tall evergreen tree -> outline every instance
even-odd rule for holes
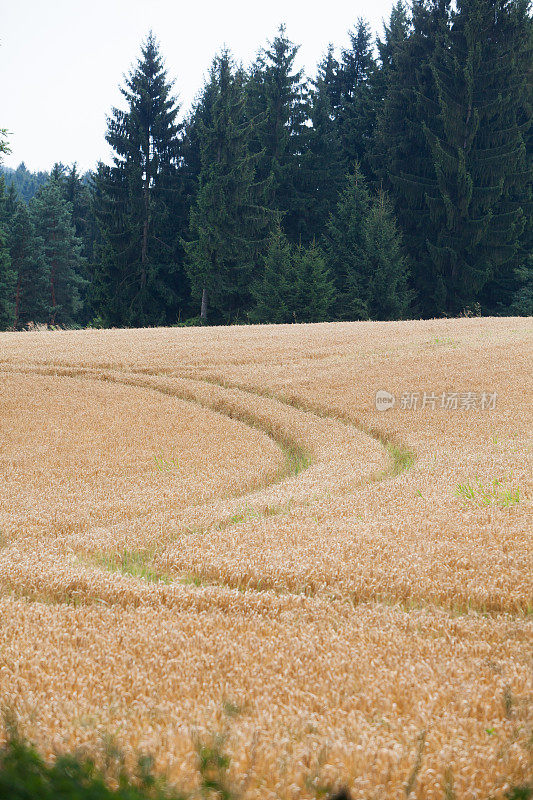
[[[282,24],[277,35],[267,49],[261,50],[252,68],[247,84],[248,112],[253,122],[253,133],[252,148],[259,156],[257,166],[257,176],[260,181],[270,180],[270,206],[283,214],[283,228],[291,241],[296,242],[309,236],[306,218],[306,198],[302,165],[302,155],[307,147],[308,133],[307,122],[309,114],[308,91],[302,70],[294,71],[294,62],[299,48],[290,41]]]
[[[434,233],[427,202],[428,194],[436,195],[434,163],[430,145],[423,127],[438,118],[439,106],[431,64],[437,40],[448,24],[448,0],[414,0],[412,7],[412,28],[408,37],[395,51],[394,69],[389,71],[388,87],[385,102],[377,122],[373,153],[373,165],[385,188],[389,188],[412,267],[412,281],[416,294],[416,312],[425,317],[446,311],[446,291],[442,278],[436,271],[428,251],[427,241]]]
[[[225,49],[213,62],[203,98],[203,112],[197,118],[197,133],[200,145],[201,167],[197,197],[190,214],[190,241],[186,243],[188,272],[193,294],[200,302],[200,315],[202,320],[229,321],[248,310],[251,302],[250,283],[253,277],[253,269],[267,233],[266,227],[271,218],[263,204],[264,185],[255,182],[255,166],[258,158],[250,153],[251,126],[247,117],[243,72],[235,72],[230,54]]]
[[[61,186],[55,181],[51,180],[30,202],[30,212],[36,235],[42,240],[44,248],[44,257],[48,279],[47,303],[49,307],[48,323],[52,325],[70,326],[78,322],[77,316],[80,306],[80,291],[85,284],[82,276],[83,264],[81,253],[81,242],[75,235],[75,230],[72,222],[70,205],[64,200]]]
[[[363,282],[367,313],[371,319],[382,320],[404,319],[408,315],[411,296],[408,286],[408,272],[405,258],[402,253],[401,236],[397,228],[392,206],[386,194],[382,190],[373,202],[363,226],[364,256],[364,273]]]
[[[333,115],[327,79],[319,75],[312,91],[311,117],[312,125],[308,133],[308,146],[302,160],[306,200],[306,216],[308,229],[316,237],[322,236],[328,219],[334,209],[340,192],[344,185],[346,172],[342,147],[337,125]]]
[[[285,323],[294,322],[293,312],[296,277],[293,261],[293,255],[292,248],[278,221],[268,239],[266,251],[263,260],[263,272],[261,278],[256,280],[252,287],[252,293],[256,303],[249,315],[251,322],[270,323]]]
[[[337,118],[346,164],[352,164],[357,160],[368,177],[369,172],[369,163],[368,159],[375,123],[375,104],[372,89],[372,76],[376,68],[369,25],[361,17],[357,22],[355,30],[350,32],[350,48],[343,50],[341,64],[338,76],[340,94]]]
[[[295,322],[322,322],[330,319],[335,296],[335,286],[323,252],[313,241],[307,248],[300,246],[296,248],[294,269],[295,275],[294,297],[292,311]]]
[[[9,251],[7,244],[7,239],[4,227],[5,221],[5,183],[3,178],[0,174],[0,330],[6,330],[12,328],[14,317],[14,307],[13,292],[15,281],[15,275],[12,269]]]
[[[527,26],[527,6],[520,0],[457,0],[456,8],[452,11],[450,27],[439,38],[430,63],[437,92],[439,114],[435,122],[428,121],[424,128],[431,149],[436,185],[427,194],[433,236],[428,232],[427,242],[432,268],[444,290],[446,311],[455,314],[478,299],[481,292],[500,265],[510,269],[526,222],[519,200],[525,196],[527,178],[523,126],[529,122],[527,61],[524,57],[525,49],[530,60],[531,52]],[[523,8],[522,14],[517,14],[517,5]]]
[[[317,322],[325,321],[330,318],[335,292],[334,284],[322,251],[314,242],[308,247],[291,245],[278,223],[270,235],[264,261],[263,277],[255,283],[252,289],[256,304],[249,316],[251,321],[270,323]]]
[[[150,34],[142,48],[142,56],[121,89],[128,106],[126,111],[115,109],[108,121],[107,141],[114,150],[113,167],[100,164],[95,179],[98,217],[103,241],[100,249],[101,265],[93,277],[93,302],[101,316],[109,323],[120,325],[160,324],[174,320],[187,295],[179,241],[185,223],[178,166],[179,158],[179,127],[176,121],[178,106],[171,90],[155,38]]]
[[[27,205],[19,201],[11,222],[9,232],[9,246],[12,265],[15,276],[13,329],[17,330],[21,329],[30,322],[37,323],[47,323],[51,310],[50,305],[49,288],[50,284],[49,267],[46,262],[44,254],[43,241],[35,235],[34,227]]]
[[[502,59],[507,56],[508,82],[513,85],[513,91],[506,96],[507,103],[511,98],[512,110],[508,110],[509,120],[514,122],[514,130],[504,131],[508,137],[507,145],[514,140],[514,160],[520,165],[506,177],[497,213],[513,212],[518,223],[510,233],[510,244],[513,250],[513,257],[494,260],[491,278],[480,293],[480,303],[485,314],[505,314],[516,301],[533,283],[533,263],[531,255],[533,251],[533,53],[533,19],[528,1],[505,4],[505,14],[498,10],[497,15],[499,24],[505,27],[505,32],[500,32],[503,48],[506,42],[513,43],[510,53],[502,52]],[[518,132],[523,139],[525,153],[517,152]],[[522,219],[516,214],[519,207],[523,213]]]
[[[384,24],[384,33],[383,38],[377,38],[376,43],[379,56],[377,67],[373,72],[371,78],[372,89],[376,106],[376,114],[380,116],[386,97],[392,74],[397,69],[397,60],[398,54],[405,45],[410,29],[410,18],[404,0],[397,0],[391,11],[389,22]]]
[[[28,203],[41,187],[47,183],[50,177],[48,173],[43,171],[35,172],[28,170],[24,162],[21,162],[16,169],[2,168],[4,173],[7,187],[14,186],[18,195],[27,203]]]
[[[336,293],[336,302],[333,310],[335,319],[342,320],[368,319],[368,309],[366,300],[365,269],[365,251],[364,226],[370,210],[370,196],[365,179],[357,163],[354,170],[347,178],[344,190],[341,193],[335,210],[328,221],[324,244],[327,262],[335,283]]]

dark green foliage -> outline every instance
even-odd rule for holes
[[[5,187],[3,178],[0,174],[0,330],[5,330],[9,329],[13,326],[14,316],[14,302],[13,293],[15,282],[15,275],[12,268],[5,229]]]
[[[518,285],[510,310],[512,314],[520,316],[533,316],[533,256],[530,255],[527,263],[516,270],[516,277]]]
[[[424,124],[438,117],[438,101],[430,61],[433,56],[437,40],[447,26],[448,10],[445,0],[414,0],[412,8],[412,28],[405,42],[395,50],[395,70],[390,70],[385,102],[377,123],[373,164],[385,187],[390,189],[398,220],[413,267],[412,281],[416,291],[417,311],[424,316],[442,313],[446,307],[446,292],[442,279],[435,274],[427,247],[428,234],[433,234],[427,202],[427,193],[435,183],[435,175],[430,145],[424,132]]]
[[[327,263],[333,273],[336,289],[335,318],[348,320],[363,319],[391,319],[404,318],[408,313],[411,297],[407,282],[408,274],[405,257],[402,251],[401,235],[398,230],[391,202],[382,190],[373,201],[360,168],[357,163],[354,172],[347,177],[346,186],[341,195],[335,211],[329,219],[325,240]]]
[[[81,254],[82,243],[76,236],[71,217],[71,209],[68,203],[64,200],[62,188],[58,181],[51,180],[33,199],[30,204],[30,213],[36,236],[40,238],[43,244],[45,269],[48,277],[48,284],[46,302],[49,309],[47,322],[52,325],[71,326],[76,324],[78,312],[81,304],[80,293],[85,283],[82,275],[83,269],[83,260]]]
[[[30,745],[12,735],[5,746],[0,751],[0,800],[164,800],[177,800],[183,796],[168,790],[161,781],[156,780],[149,769],[150,765],[145,759],[139,762],[138,775],[130,777],[123,771],[119,772],[117,789],[111,789],[107,784],[104,777],[91,760],[74,756],[59,756],[54,763],[47,763]]]
[[[179,158],[179,128],[176,122],[178,107],[171,91],[155,39],[151,33],[142,48],[142,58],[127,78],[121,91],[127,102],[127,111],[116,109],[108,120],[107,140],[114,151],[113,166],[99,165],[95,178],[95,205],[102,235],[91,291],[92,308],[111,325],[152,325],[175,321],[187,295],[184,279],[180,241],[184,220],[178,164]]]
[[[334,283],[326,263],[324,254],[314,241],[308,248],[300,246],[296,249],[295,258],[295,270],[296,278],[293,316],[295,322],[321,322],[330,319],[335,293]]]
[[[398,231],[391,203],[385,193],[380,192],[372,206],[364,223],[363,234],[365,256],[364,263],[364,293],[367,311],[371,319],[380,320],[404,319],[408,313],[411,296],[407,286],[408,273],[401,246],[401,237]]]
[[[190,241],[186,243],[188,273],[194,298],[199,301],[201,318],[228,323],[248,311],[251,303],[250,286],[253,275],[253,268],[263,244],[267,226],[271,217],[264,205],[265,184],[255,182],[255,167],[258,158],[250,153],[251,127],[247,117],[244,87],[244,76],[241,71],[235,71],[229,51],[225,50],[214,61],[197,111],[195,125],[199,144],[201,164],[196,201],[190,211]]]
[[[3,167],[9,186],[0,206],[0,316],[4,327],[43,319],[93,326],[178,324],[188,320],[221,324],[247,320],[361,319],[424,316],[456,315],[474,306],[486,314],[532,314],[533,186],[532,66],[533,22],[527,0],[404,0],[396,0],[374,56],[370,27],[359,18],[338,60],[331,44],[310,83],[295,65],[298,50],[282,27],[247,72],[236,68],[227,50],[215,59],[201,96],[182,125],[155,39],[150,33],[137,64],[122,88],[127,110],[113,109],[106,137],[114,152],[113,166],[99,165],[95,175],[79,176],[76,166],[53,165],[48,184],[60,194],[44,196],[49,204],[67,203],[59,217],[74,230],[72,257],[50,253],[59,246],[42,208],[34,240],[17,202],[31,199],[49,175],[29,172],[23,163],[15,170]],[[61,303],[52,299],[56,261],[64,263],[66,295]],[[6,130],[0,130],[0,154],[7,149]],[[13,290],[13,269],[24,278]],[[13,263],[6,252],[7,234]],[[49,283],[43,295],[43,275]]]
[[[14,186],[18,196],[28,203],[42,186],[48,182],[49,176],[48,172],[40,171],[35,173],[28,170],[23,161],[16,169],[11,169],[5,166],[0,168],[0,172],[4,173],[7,187]]]
[[[365,223],[370,210],[370,195],[359,165],[356,164],[353,172],[347,177],[345,187],[340,196],[335,210],[328,221],[325,239],[325,249],[328,265],[332,273],[336,290],[336,299],[333,311],[335,319],[344,320],[367,319],[369,313],[366,300],[365,261],[365,241],[364,237]]]
[[[389,23],[384,25],[384,39],[378,38],[376,43],[379,55],[379,69],[375,70],[372,79],[375,94],[381,102],[385,99],[391,74],[397,67],[396,65],[398,54],[405,45],[410,29],[410,18],[405,3],[401,0],[397,0],[391,11]]]
[[[344,154],[345,163],[351,165],[356,161],[360,163],[366,175],[369,171],[368,158],[375,122],[375,106],[371,78],[376,68],[373,51],[370,29],[367,23],[360,17],[354,31],[349,33],[351,47],[342,51],[342,60],[338,74],[339,96],[339,104],[336,117]]]
[[[495,312],[498,300],[508,307],[512,296],[526,217],[530,218],[530,178],[525,159],[524,134],[531,118],[527,84],[527,66],[531,51],[531,25],[526,4],[520,0],[463,0],[452,12],[444,0],[414,0],[412,31],[397,51],[376,138],[375,163],[381,162],[381,177],[390,187],[412,266],[418,309],[422,315],[455,314],[480,299]]]
[[[321,322],[329,319],[335,292],[332,278],[326,265],[323,251],[313,243],[308,247],[292,246],[278,224],[270,236],[264,263],[264,269],[262,279],[256,283],[252,289],[256,304],[249,316],[251,321],[256,322],[286,323],[293,322]]]
[[[475,301],[497,269],[511,267],[525,223],[520,201],[524,196],[526,164],[522,125],[528,122],[527,58],[531,56],[525,3],[497,0],[458,0],[456,9],[452,12],[449,28],[439,36],[430,62],[437,95],[438,115],[424,126],[431,153],[435,177],[434,185],[426,188],[430,217],[427,241],[432,271],[444,292],[444,310],[455,315]],[[515,56],[505,58],[511,48]]]
[[[46,263],[43,244],[43,240],[36,236],[34,226],[27,206],[23,202],[19,202],[12,217],[9,232],[9,247],[12,266],[15,276],[13,329],[18,330],[23,328],[29,323],[47,323],[51,311],[49,293],[49,267]]]
[[[247,103],[249,116],[253,124],[251,145],[254,152],[258,154],[257,177],[258,181],[269,181],[269,205],[283,215],[282,226],[289,239],[294,242],[309,238],[306,214],[305,176],[302,164],[302,154],[306,149],[309,132],[306,124],[309,114],[307,86],[302,71],[294,71],[294,62],[299,48],[288,39],[283,24],[268,48],[260,51],[247,82]]]
[[[293,301],[295,290],[295,274],[292,249],[284,233],[278,224],[269,237],[264,263],[264,269],[262,279],[256,282],[252,289],[256,305],[249,315],[252,322],[275,323],[295,322],[292,315]]]
[[[311,115],[312,127],[308,133],[308,147],[302,159],[304,184],[306,199],[306,219],[309,233],[318,238],[323,234],[327,221],[337,202],[339,193],[344,184],[346,171],[343,151],[337,125],[333,116],[333,108],[331,104],[329,74],[333,67],[331,51],[324,66],[324,74],[319,76],[311,93]]]

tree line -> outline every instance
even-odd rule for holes
[[[155,37],[150,33],[141,49],[141,56],[121,87],[125,109],[111,109],[106,134],[114,159],[86,175],[57,163],[49,174],[30,173],[23,165],[0,176],[0,329],[16,329],[39,323],[66,326],[132,326],[409,318],[467,314],[533,314],[532,197],[532,19],[528,0],[413,0],[410,7],[398,0],[376,43],[365,20],[359,19],[340,52],[330,45],[312,80],[294,67],[298,49],[282,27],[247,69],[236,63],[227,48],[215,56],[201,92],[184,120]]]

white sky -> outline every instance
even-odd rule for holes
[[[225,44],[230,47],[236,59],[247,65],[260,47],[273,38],[280,23],[285,21],[290,39],[301,45],[297,64],[311,76],[331,40],[337,49],[348,44],[347,32],[361,15],[366,18],[375,34],[382,32],[382,20],[389,17],[393,0],[339,2],[324,0],[314,6],[311,0],[264,0],[253,2],[236,0],[91,0],[0,0],[0,127],[9,129],[12,154],[4,158],[5,165],[13,167],[22,161],[32,170],[49,170],[56,160],[68,164],[77,161],[81,170],[92,169],[99,159],[108,160],[109,152],[105,139],[106,117],[113,105],[122,105],[118,86],[139,55],[141,42],[151,27],[159,40],[169,78],[176,79],[175,86],[185,112],[200,89],[213,56]]]

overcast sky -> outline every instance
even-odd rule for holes
[[[23,160],[31,170],[48,170],[56,160],[68,164],[76,161],[82,170],[93,168],[99,159],[108,160],[109,152],[105,141],[106,117],[113,105],[122,104],[118,86],[138,56],[141,42],[151,27],[159,40],[169,76],[174,80],[184,113],[200,89],[213,55],[226,43],[237,59],[247,65],[261,46],[274,36],[280,23],[285,21],[289,38],[301,45],[297,64],[312,75],[330,40],[338,48],[348,44],[347,32],[359,16],[366,17],[374,33],[382,33],[382,20],[388,18],[394,0],[354,0],[350,2],[322,2],[315,6],[307,0],[264,0],[260,2],[245,0],[185,0],[44,0],[0,0],[0,127],[9,129],[12,154],[4,158],[5,165],[15,166]]]

